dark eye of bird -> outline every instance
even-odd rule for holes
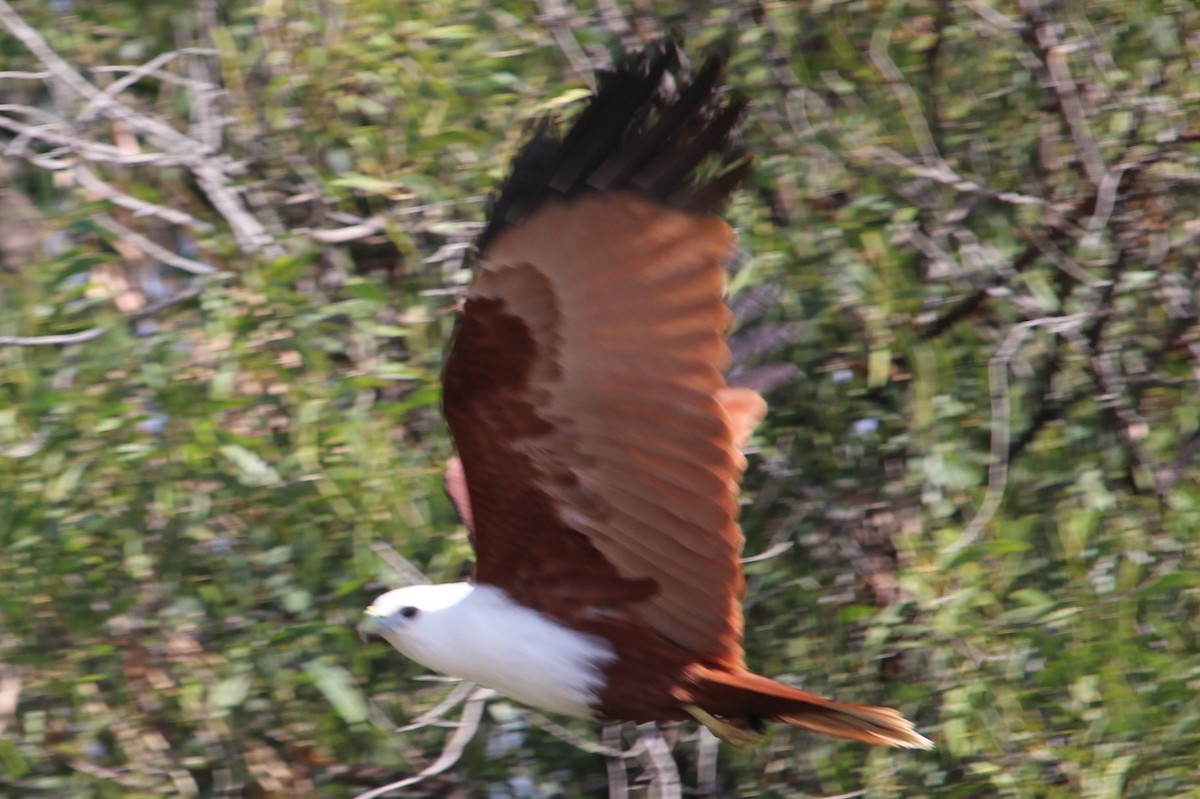
[[[411,618],[417,615],[418,611],[418,608],[411,606],[405,606],[400,609],[400,615],[406,618]]]

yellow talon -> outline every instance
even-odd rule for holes
[[[685,705],[684,709],[718,738],[740,750],[748,749],[758,744],[764,736],[763,732],[754,729],[744,722],[727,720],[719,718],[694,705]]]

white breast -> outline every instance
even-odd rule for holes
[[[471,681],[531,706],[579,717],[594,717],[593,707],[604,684],[601,668],[616,656],[606,640],[574,631],[541,613],[513,602],[503,591],[488,585],[455,584],[404,587],[381,596],[368,612],[380,617],[377,629],[401,653],[434,670]],[[399,610],[404,607],[417,607],[416,614],[405,618]]]

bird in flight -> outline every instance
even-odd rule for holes
[[[447,470],[446,487],[471,535],[477,559],[471,582],[403,587],[380,596],[367,610],[361,627],[428,668],[477,683],[531,706],[580,717],[641,722],[698,720],[727,742],[749,746],[772,721],[873,744],[912,748],[932,747],[897,710],[827,700],[751,672],[743,662],[738,482],[746,462],[740,450],[767,408],[756,392],[724,383],[730,313],[723,300],[725,268],[733,253],[734,233],[714,212],[749,170],[729,144],[746,103],[721,91],[722,60],[714,56],[687,82],[676,47],[654,46],[602,74],[598,90],[564,137],[543,120],[518,156],[475,249],[473,273],[443,373],[443,408],[458,454]]]

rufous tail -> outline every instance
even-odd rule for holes
[[[913,723],[893,708],[844,703],[821,698],[751,672],[704,669],[696,678],[697,686],[695,707],[703,711],[698,714],[690,707],[690,712],[718,735],[740,745],[746,743],[746,730],[763,721],[777,721],[816,732],[875,745],[919,749],[932,749],[933,743],[915,730]],[[705,717],[719,721],[717,729]]]

